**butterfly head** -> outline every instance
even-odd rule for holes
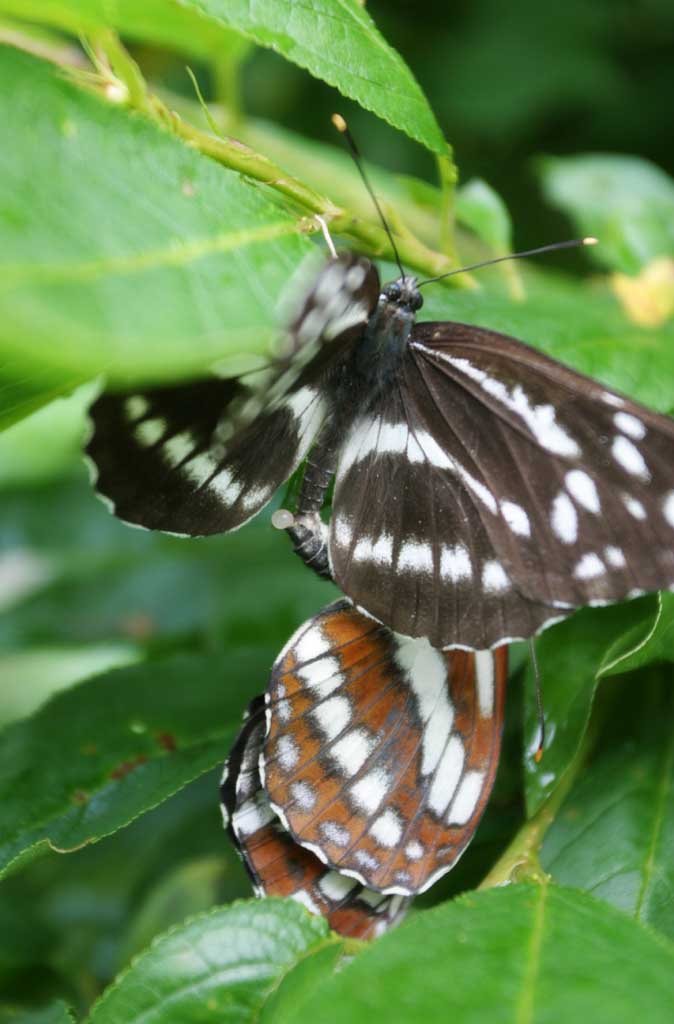
[[[407,311],[414,313],[423,306],[423,298],[417,286],[417,278],[409,276],[405,276],[385,285],[380,297],[380,301]]]

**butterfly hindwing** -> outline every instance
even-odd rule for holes
[[[257,895],[294,898],[312,912],[325,916],[331,929],[343,935],[360,939],[375,938],[397,923],[404,915],[410,900],[397,896],[386,896],[366,889],[355,880],[331,870],[309,851],[295,843],[271,809],[261,782],[258,764],[265,733],[264,700],[262,696],[251,703],[247,717],[230,753],[221,785],[221,804],[228,831],[251,877]]]
[[[473,835],[490,793],[498,761],[506,675],[506,651],[440,652],[423,639],[415,640],[396,635],[341,599],[301,626],[275,663],[268,692],[268,730],[263,759],[265,787],[271,803],[295,839],[335,869],[378,891],[408,895],[423,890],[453,866]]]

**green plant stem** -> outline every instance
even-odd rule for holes
[[[547,877],[539,861],[539,851],[548,828],[552,824],[585,763],[594,742],[596,729],[589,725],[582,743],[573,761],[548,799],[539,809],[519,830],[502,855],[483,880],[478,888],[483,889],[499,886],[519,881],[541,882],[546,881]]]
[[[140,70],[114,33],[101,33],[95,40],[105,52],[113,69],[127,89],[129,106],[147,115],[203,154],[225,166],[273,189],[292,202],[301,214],[312,216],[319,215],[329,222],[334,232],[348,237],[376,256],[392,259],[394,255],[388,237],[382,227],[355,216],[286,172],[272,161],[231,136],[217,136],[203,131],[185,121],[167,107],[156,95],[149,93]],[[456,260],[429,248],[414,236],[407,233],[395,239],[402,262],[425,276],[434,277],[456,268]],[[460,275],[441,282],[450,288],[475,287],[469,275]],[[307,231],[318,231],[318,225],[314,222],[305,225]],[[451,162],[447,156],[445,175],[449,182]]]

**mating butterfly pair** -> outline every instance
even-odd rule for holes
[[[451,866],[472,833],[491,786],[500,735],[504,656],[497,648],[516,637],[528,637],[583,604],[602,604],[674,584],[674,424],[512,339],[481,328],[451,323],[414,323],[422,299],[413,278],[405,277],[381,290],[376,267],[365,258],[345,253],[324,266],[289,329],[290,358],[273,365],[263,385],[217,379],[100,398],[92,408],[94,431],[88,450],[97,470],[99,488],[121,518],[143,526],[194,536],[236,529],[259,511],[308,454],[295,514],[275,512],[306,564],[334,580],[365,616],[348,604],[321,613],[283,652],[272,673],[261,780],[252,764],[263,742],[260,728],[244,727],[223,793],[242,852],[261,891],[291,884],[323,912],[355,911],[362,932],[395,916],[402,908],[374,900],[357,886],[392,896],[418,892]],[[493,675],[491,711],[480,713],[480,666]],[[322,864],[355,882],[335,907],[337,884]],[[319,515],[333,473],[336,479],[329,527]],[[251,791],[264,812],[241,824]]]
[[[327,917],[332,929],[363,939],[380,933],[403,916],[411,895],[422,891],[453,866],[473,835],[491,791],[498,762],[506,680],[506,650],[438,652],[426,640],[401,637],[355,609],[349,601],[340,599],[297,630],[274,664],[265,698],[254,702],[229,758],[221,788],[223,814],[259,894],[292,896]]]

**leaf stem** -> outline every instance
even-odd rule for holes
[[[539,861],[539,851],[547,830],[556,818],[585,763],[594,744],[596,729],[590,725],[586,731],[585,736],[573,760],[546,801],[532,817],[521,827],[499,859],[480,884],[479,889],[484,889],[524,881],[539,883],[547,882],[548,878]]]

